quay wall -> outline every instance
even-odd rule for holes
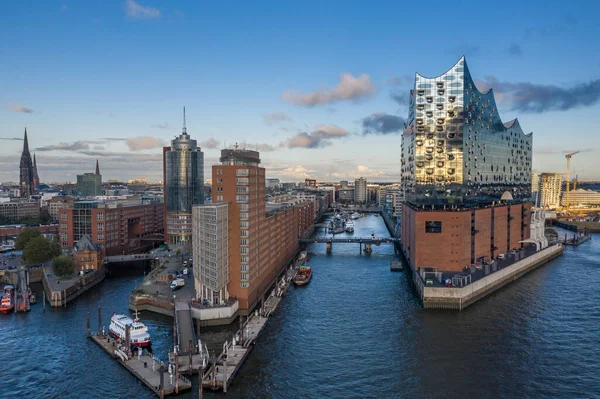
[[[192,305],[191,308],[191,312],[192,318],[200,321],[200,327],[210,326],[229,325],[239,316],[239,302],[235,301],[231,306],[226,306],[207,308],[197,308]]]
[[[60,290],[53,290],[49,281],[44,268],[42,268],[42,282],[46,296],[51,307],[56,307],[65,306],[71,301],[86,291],[104,280],[106,273],[105,267],[101,267],[97,270],[84,276],[78,277],[71,281],[64,280],[64,289]]]
[[[131,294],[129,298],[129,308],[133,311],[148,311],[161,314],[172,317],[174,316],[174,306],[172,300],[147,294]]]
[[[558,244],[540,251],[533,255],[523,259],[510,266],[493,273],[462,288],[444,287],[430,287],[424,286],[421,278],[417,275],[412,275],[415,282],[415,287],[422,300],[423,307],[433,309],[448,309],[461,310],[516,279],[561,255],[564,249],[562,245]]]

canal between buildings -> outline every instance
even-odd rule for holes
[[[332,254],[327,256],[324,243],[309,246],[314,276],[309,286],[290,289],[226,395],[233,398],[409,398],[416,397],[439,398],[471,397],[482,398],[515,397],[547,398],[600,397],[600,293],[600,235],[595,235],[592,241],[575,248],[569,246],[562,257],[535,271],[461,312],[422,310],[404,274],[389,272],[389,261],[394,259],[391,245],[374,246],[372,255],[360,254],[358,244],[334,244]],[[97,325],[97,306],[103,306],[103,322],[108,327],[111,312],[127,312],[129,294],[142,277],[143,271],[118,272],[65,307],[43,311],[40,300],[28,314],[0,315],[0,391],[2,397],[49,398],[152,398],[153,394],[85,336],[86,311],[91,313],[93,330]],[[172,322],[170,318],[144,312],[140,316],[149,328],[154,342],[154,353],[165,359],[172,342]],[[355,221],[355,236],[389,236],[381,217],[371,215]],[[204,329],[201,337],[217,351],[235,329],[236,323],[230,327]],[[204,393],[207,398],[226,397],[222,394]],[[197,397],[195,390],[181,398]]]

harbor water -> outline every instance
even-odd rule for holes
[[[327,255],[324,243],[309,246],[314,274],[311,283],[303,287],[291,287],[226,395],[205,393],[205,397],[260,398],[448,398],[465,397],[488,398],[600,398],[600,289],[600,234],[578,247],[567,247],[563,256],[534,271],[461,312],[422,310],[405,273],[390,272],[389,265],[394,258],[392,245],[374,246],[371,255],[360,254],[358,244],[333,244],[332,255]],[[99,348],[85,338],[86,311],[91,313],[92,329],[97,327],[97,306],[103,306],[103,324],[108,327],[111,312],[127,312],[129,294],[142,277],[142,270],[117,272],[64,308],[43,308],[40,300],[28,314],[0,315],[0,394],[4,398],[153,398],[152,393]],[[155,354],[164,359],[172,343],[172,318],[143,312],[140,316],[150,329]],[[382,217],[371,215],[354,221],[354,236],[388,236]],[[201,337],[216,351],[237,326],[203,329]],[[186,398],[198,397],[195,389],[179,397]]]

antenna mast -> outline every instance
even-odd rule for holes
[[[183,123],[182,134],[187,135],[186,120],[185,105],[183,108]]]

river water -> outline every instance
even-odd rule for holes
[[[230,389],[227,398],[457,398],[600,398],[600,259],[600,235],[590,241],[577,248],[566,247],[564,255],[461,312],[423,311],[416,299],[404,273],[393,273],[388,270],[394,252],[390,245],[375,246],[372,255],[360,254],[358,244],[334,244],[332,255],[327,255],[323,244],[310,245],[314,278],[307,287],[291,287]],[[0,315],[0,395],[6,398],[152,398],[153,394],[93,343],[85,339],[85,313],[91,312],[93,329],[97,324],[97,306],[102,305],[105,325],[112,311],[127,312],[127,296],[143,276],[140,270],[118,273],[63,308],[42,310],[41,301],[28,314]],[[170,318],[146,313],[140,316],[150,329],[155,353],[164,359],[172,341],[172,322]],[[355,221],[355,236],[388,236],[382,218],[371,215]],[[232,327],[204,329],[201,337],[214,349],[231,336]],[[181,398],[197,397],[195,390]],[[225,396],[205,393],[208,398]]]

